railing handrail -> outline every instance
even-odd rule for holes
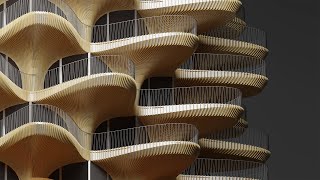
[[[193,106],[197,106],[199,104],[214,104],[219,103],[217,104],[225,105],[229,104],[241,106],[241,102],[242,94],[240,90],[236,88],[231,87],[219,86],[194,86],[192,87],[178,87],[172,88],[150,89],[142,89],[138,90],[140,95],[139,100],[139,106],[159,106],[174,105],[193,104]]]

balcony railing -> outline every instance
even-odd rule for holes
[[[0,13],[0,26],[3,27],[22,16],[31,12],[46,12],[60,16],[68,21],[85,41],[97,43],[129,38],[129,37],[133,37],[159,33],[180,32],[191,33],[196,34],[197,25],[196,20],[188,16],[170,15],[144,18],[109,24],[92,26],[85,24],[80,20],[72,9],[62,0],[19,0]],[[38,23],[45,23],[57,21],[58,20],[40,13],[32,20]]]
[[[135,67],[132,61],[122,56],[115,56],[111,55],[103,56],[96,56],[89,59],[84,59],[67,64],[60,67],[49,70],[46,75],[45,79],[37,74],[27,74],[20,71],[1,55],[0,56],[0,71],[5,75],[15,84],[19,87],[31,91],[36,90],[40,90],[34,87],[39,83],[44,84],[45,88],[51,87],[71,80],[83,77],[100,74],[109,73],[117,73],[126,74],[134,78],[135,76]]]
[[[205,106],[208,104],[213,104],[218,103],[216,104],[234,105],[241,106],[241,91],[235,88],[214,86],[215,87],[207,87],[187,87],[156,89],[141,89],[140,92],[139,106],[157,106],[180,105],[203,106]]]
[[[69,132],[77,141],[82,147],[88,150],[93,150],[94,156],[95,159],[105,157],[105,154],[100,154],[99,151],[124,147],[129,146],[134,146],[134,148],[120,149],[122,153],[140,149],[141,148],[147,148],[153,146],[167,145],[165,142],[171,143],[179,141],[180,143],[187,142],[191,142],[198,143],[198,130],[193,125],[185,124],[167,124],[139,127],[114,131],[99,133],[89,133],[82,131],[68,115],[61,110],[53,106],[47,105],[34,105],[36,104],[26,106],[15,112],[9,115],[0,121],[1,129],[0,128],[1,137],[10,132],[26,125],[39,125],[39,128],[32,130],[33,135],[46,135],[55,137],[60,134],[49,134],[52,133],[58,133],[58,131],[48,131],[45,124],[55,125],[63,128]],[[110,151],[109,155],[118,152]]]
[[[80,60],[64,65],[60,67],[49,70],[46,75],[44,82],[46,88],[65,82],[75,79],[91,75],[106,73],[119,73],[126,74],[134,78],[135,76],[135,67],[132,61],[122,56],[113,56],[97,56]]]
[[[197,76],[202,77],[207,77],[236,76],[234,77],[248,76],[248,73],[266,76],[266,70],[265,61],[257,58],[246,56],[237,55],[219,54],[195,53],[183,64],[181,65],[180,69],[196,70]],[[179,75],[183,78],[187,76],[187,72],[179,71]]]
[[[228,160],[210,159],[197,159],[194,164],[182,173],[177,179],[182,180],[201,180],[207,178],[220,180],[225,179],[236,180],[247,179],[264,180],[268,180],[268,172],[267,166],[261,163],[245,161]]]

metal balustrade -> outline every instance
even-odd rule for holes
[[[120,149],[120,153],[123,153],[144,148],[149,148],[152,146],[159,146],[166,145],[166,142],[181,142],[179,143],[188,142],[198,143],[198,130],[193,125],[187,124],[166,124],[149,126],[145,126],[101,133],[89,133],[82,131],[68,115],[58,108],[48,105],[39,105],[33,104],[24,107],[1,120],[0,125],[2,125],[0,138],[15,130],[24,126],[33,124],[40,125],[44,129],[33,129],[33,133],[43,135],[43,134],[56,137],[59,132],[57,131],[45,131],[45,124],[56,125],[65,129],[73,136],[82,147],[88,150],[93,150],[95,160],[96,159],[105,157],[105,154],[99,154],[99,151],[124,147],[133,146],[135,148]],[[115,151],[104,151],[109,153],[109,155],[113,153],[119,153]],[[58,133],[56,134],[49,134],[51,133]]]
[[[227,25],[216,28],[202,34],[201,35],[213,37],[218,38],[223,38],[219,40],[222,41],[223,39],[224,44],[228,44],[233,43],[235,42],[229,42],[229,40],[234,40],[249,43],[255,44],[263,47],[267,47],[267,42],[266,33],[263,31],[259,29],[252,27],[245,25],[247,24],[243,24],[238,20],[234,20],[236,21],[229,22]]]
[[[107,55],[105,56],[96,56],[89,59],[90,63],[88,63],[88,58],[77,61],[64,65],[61,67],[55,68],[48,71],[44,80],[44,87],[46,88],[54,86],[64,82],[83,77],[93,75],[105,73],[119,73],[126,74],[135,79],[135,67],[133,62],[126,58],[122,56],[112,55]],[[5,75],[15,84],[19,87],[26,90],[35,90],[33,89],[28,89],[33,86],[31,84],[35,84],[37,79],[38,80],[42,78],[35,74],[27,74],[20,71],[14,66],[7,61],[1,54],[0,57],[0,71]],[[26,84],[32,86],[28,86],[29,88],[27,88]],[[88,69],[88,65],[90,66]]]
[[[126,74],[134,78],[135,76],[135,67],[133,62],[122,56],[110,55],[108,56],[97,56],[80,60],[52,69],[47,72],[44,82],[45,84],[45,88],[49,87],[65,82],[75,79],[87,76],[96,74],[109,73],[119,73]],[[87,62],[90,61],[90,63]]]
[[[189,70],[196,70],[197,76],[202,77],[211,77],[232,76],[239,77],[244,76],[248,76],[248,74],[255,74],[259,75],[266,76],[266,70],[265,61],[257,58],[247,56],[237,55],[221,54],[199,53],[195,53],[183,64],[180,67],[180,69]],[[187,72],[179,71],[179,77],[183,78],[188,76]]]
[[[200,106],[205,106],[208,104],[215,104],[215,103],[223,105],[223,104],[228,105],[234,105],[241,106],[241,95],[242,97],[241,91],[235,88],[215,86],[205,86],[201,87],[178,87],[174,88],[154,89],[141,89],[140,92],[139,106],[160,106],[177,105]]]
[[[26,86],[26,84],[31,84],[35,83],[36,75],[34,74],[29,74],[19,71],[19,69],[14,66],[6,59],[1,55],[0,56],[0,72],[2,72],[6,77],[10,79],[11,83],[12,82],[19,87],[23,89],[27,89]]]
[[[180,180],[202,180],[208,178],[218,180],[227,180],[225,179],[232,180],[268,180],[268,171],[267,166],[261,163],[248,161],[229,160],[211,159],[200,159],[200,158],[195,161],[193,165],[183,172],[177,179]]]
[[[82,38],[87,39],[85,40],[90,40],[88,35],[91,31],[91,27],[81,22],[77,16],[69,6],[62,0],[19,0],[10,6],[6,8],[6,22],[5,24],[8,24],[20,17],[28,13],[33,12],[46,12],[54,14],[59,16],[67,20],[75,28]],[[4,12],[1,12],[0,15],[1,21],[3,21]],[[50,21],[54,21],[52,19],[48,18],[46,18],[46,20]],[[5,22],[1,22],[2,28],[4,24],[4,23]],[[41,14],[39,14],[39,17],[41,17]]]
[[[137,19],[114,23],[107,25],[97,25],[93,27],[93,42],[96,43],[116,40],[125,39],[132,37],[142,36],[147,35],[151,35],[158,36],[155,34],[163,33],[180,32],[187,33],[196,34],[197,30],[197,24],[195,19],[189,16],[177,15],[166,15],[162,16],[157,16]]]
[[[227,149],[231,148],[240,149],[238,150],[243,149],[244,146],[247,145],[258,147],[268,150],[269,148],[269,138],[267,134],[262,131],[257,129],[245,128],[233,128],[229,129],[226,129],[212,134],[205,138],[214,140],[221,141],[219,144],[219,148]]]

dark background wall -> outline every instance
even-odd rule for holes
[[[264,29],[268,34],[268,41],[270,52],[268,59],[268,73],[270,81],[268,85],[261,95],[246,100],[248,111],[248,120],[251,127],[255,127],[266,130],[270,135],[270,144],[272,155],[268,163],[270,178],[272,180],[318,180],[320,168],[319,162],[320,158],[320,126],[319,128],[320,120],[318,113],[320,109],[319,103],[320,83],[320,58],[319,54],[320,48],[319,42],[320,36],[320,28],[319,13],[320,3],[316,0],[246,0],[245,4],[248,23],[256,27]]]

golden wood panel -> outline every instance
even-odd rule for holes
[[[216,159],[226,158],[227,159],[234,159],[243,160],[254,161],[265,162],[270,156],[270,151],[266,149],[259,147],[251,145],[241,144],[232,142],[228,142],[217,140],[203,138],[198,140],[201,147],[201,157],[211,158]]]
[[[45,123],[29,123],[10,132],[5,136],[0,138],[0,160],[10,166],[17,174],[20,180],[29,180],[34,177],[47,177],[58,168],[71,163],[82,162],[89,158],[89,151],[81,147],[73,136],[66,130],[53,124]]]
[[[39,90],[43,88],[43,80],[47,71],[51,65],[59,59],[72,55],[90,52],[94,55],[123,55],[132,60],[136,66],[136,73],[138,88],[147,77],[154,76],[172,76],[176,68],[188,57],[194,52],[198,44],[198,37],[191,33],[174,32],[152,34],[99,43],[91,43],[78,34],[77,30],[65,19],[55,14],[44,12],[31,12],[20,17],[9,24],[0,30],[0,51],[12,58],[18,66],[19,70],[27,74],[36,74],[35,85],[29,85],[28,82],[24,82],[25,86],[24,88],[28,90]],[[171,17],[162,17],[169,21]]]
[[[94,132],[95,128],[101,123],[106,120],[113,117],[128,116],[134,115],[134,106],[136,91],[136,85],[134,79],[128,75],[117,73],[107,73],[88,76],[76,79],[39,91],[24,91],[11,82],[7,77],[0,73],[0,79],[1,95],[3,95],[5,100],[0,102],[0,107],[5,108],[9,106],[31,101],[38,103],[54,105],[62,109],[70,115],[82,130],[89,132]]]
[[[213,71],[207,70],[198,70],[178,69],[175,73],[175,78],[176,86],[184,87],[189,86],[223,86],[232,87],[240,89],[244,97],[253,96],[259,94],[264,88],[268,82],[268,78],[262,75],[250,73],[242,72]]]
[[[144,145],[139,145],[140,147],[132,147],[132,152],[130,153],[115,155],[111,157],[100,160],[93,160],[94,163],[98,165],[111,175],[112,178],[122,180],[126,179],[153,180],[159,179],[168,180],[173,179],[177,176],[186,168],[191,165],[198,155],[200,148],[198,144],[191,142],[185,142],[174,141],[170,142],[164,142],[161,144],[157,143],[152,146],[152,144]],[[123,147],[126,148],[131,148],[129,147]]]
[[[87,0],[64,0],[66,4],[67,5],[71,7],[72,9],[82,22],[88,25],[94,25],[95,23],[100,17],[109,12],[121,10],[131,10],[135,9],[135,4],[140,0],[116,0],[118,1],[111,0],[113,1],[105,0],[93,0],[95,1]],[[56,0],[51,0],[54,4]]]
[[[61,109],[69,115],[83,131],[90,132],[95,132],[95,128],[98,126],[104,121],[114,117],[125,117],[134,115],[134,106],[136,91],[136,85],[134,79],[127,75],[123,74],[112,73],[110,74],[98,74],[76,79],[41,91],[35,92],[35,98],[34,102],[42,104],[48,104],[53,105]]]
[[[205,32],[210,29],[223,25],[235,18],[237,12],[242,4],[240,0],[191,0],[179,1],[164,0],[160,1],[141,1],[140,6],[138,9],[139,14],[143,17],[147,17],[163,15],[169,14],[180,15],[186,15],[194,17],[197,20],[198,30],[199,33]]]
[[[203,137],[215,131],[233,127],[237,122],[244,110],[242,107],[236,105],[216,104],[211,104],[207,107],[192,105],[179,105],[147,107],[138,107],[140,110],[137,115],[138,119],[145,125],[149,125],[171,123],[183,123],[192,124],[196,126],[199,131],[199,136]],[[185,108],[178,108],[178,106],[185,106]]]
[[[92,53],[95,55],[121,55],[125,56],[130,59],[135,63],[136,75],[136,79],[138,88],[140,87],[145,79],[149,77],[156,76],[172,76],[176,68],[192,54],[196,48],[198,43],[198,37],[192,34],[188,33],[160,33],[158,34],[147,35],[137,38],[133,37],[133,38],[112,42],[108,46],[108,41],[106,48],[101,43],[93,44],[92,47]],[[99,46],[103,48],[104,49],[100,49]]]
[[[214,37],[202,35],[199,35],[200,42],[198,47],[197,52],[202,53],[209,53],[224,54],[228,54],[245,55],[255,57],[260,59],[264,59],[267,55],[269,51],[268,50],[268,49],[259,45],[254,44],[246,42],[228,39]]]

